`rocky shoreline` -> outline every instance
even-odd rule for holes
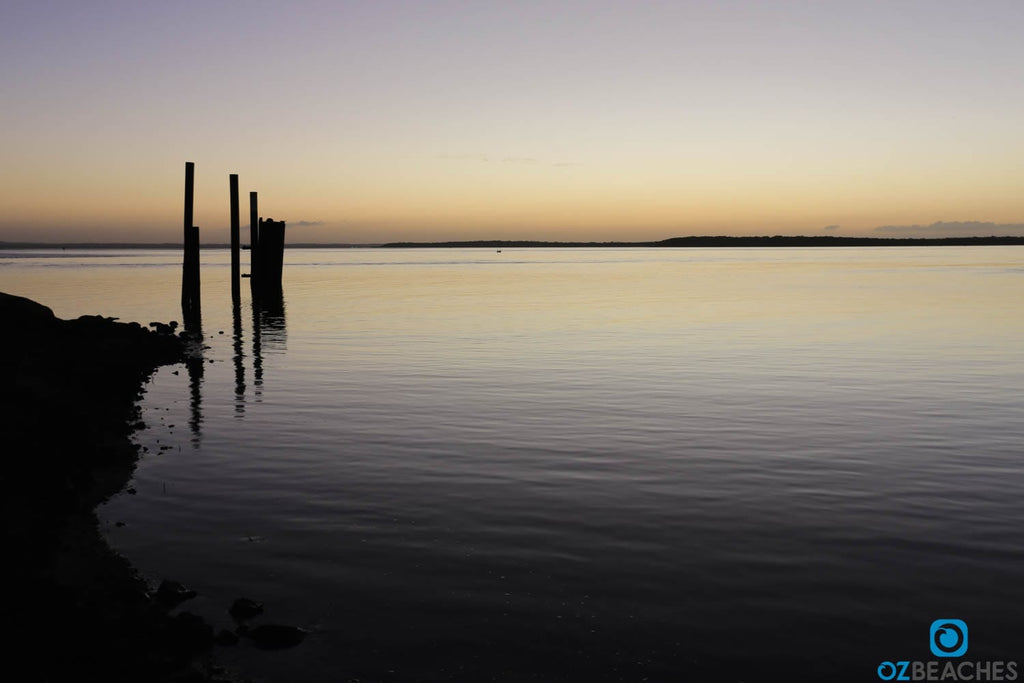
[[[144,384],[158,366],[180,362],[186,357],[187,340],[167,325],[155,325],[155,330],[94,315],[66,321],[55,317],[49,308],[25,298],[0,293],[0,356],[3,360],[4,391],[0,393],[0,425],[7,440],[0,476],[0,498],[3,502],[6,602],[8,622],[7,651],[23,663],[30,680],[181,681],[230,680],[209,659],[214,633],[202,619],[186,613],[173,615],[127,561],[112,550],[100,534],[95,507],[122,489],[132,476],[139,454],[129,435],[141,425],[137,403]]]

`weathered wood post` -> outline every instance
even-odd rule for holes
[[[240,301],[240,226],[238,180],[238,174],[229,174],[231,229],[231,283],[232,301]]]
[[[261,218],[259,225],[259,277],[258,288],[261,293],[279,293],[282,288],[283,255],[285,228],[285,221],[275,221],[269,218],[265,220]]]
[[[187,329],[191,323],[195,323],[200,314],[200,280],[198,227],[193,225],[194,187],[194,162],[186,162],[185,175],[185,186],[183,244],[182,289],[181,299],[183,316]]]
[[[189,308],[191,300],[190,284],[191,280],[189,269],[190,265],[190,238],[193,219],[194,193],[194,162],[186,162],[185,168],[183,247],[182,278],[182,286],[181,301],[183,313]]]
[[[259,235],[258,201],[257,192],[252,191],[249,193],[250,205],[250,284],[251,290],[255,291],[257,287],[258,275],[258,267],[259,253],[258,249]]]
[[[183,239],[182,293],[181,302],[185,330],[196,339],[202,339],[201,321],[200,292],[199,228],[193,225],[194,187],[194,162],[186,162]],[[189,354],[185,361],[188,374],[191,398],[190,403],[191,410],[189,423],[193,436],[193,442],[198,443],[202,421],[201,406],[201,390],[204,372],[204,361],[201,352]]]
[[[187,239],[185,247],[186,255],[186,263],[184,269],[186,299],[183,303],[183,315],[186,331],[198,331],[201,317],[200,258],[199,226],[191,226],[187,232]]]

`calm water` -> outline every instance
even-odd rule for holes
[[[133,480],[139,495],[117,497],[101,510],[111,541],[150,578],[175,577],[201,592],[186,608],[228,627],[225,605],[240,594],[266,601],[265,620],[303,625],[313,630],[304,645],[289,651],[221,650],[222,659],[258,681],[497,681],[874,680],[881,660],[930,660],[929,626],[935,618],[962,618],[970,627],[968,660],[1024,660],[1024,397],[1024,248],[1019,247],[883,249],[293,250],[286,253],[284,305],[254,312],[246,289],[237,315],[231,308],[226,251],[204,254],[204,363],[160,369],[148,387],[138,442],[149,449]],[[0,290],[39,299],[64,317],[98,313],[139,321],[179,319],[180,254],[165,251],[83,252],[0,252]]]

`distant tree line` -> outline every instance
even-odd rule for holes
[[[1024,236],[949,237],[941,238],[893,238],[814,236],[776,236],[699,236],[677,237],[658,241],[638,242],[611,241],[607,242],[579,242],[512,240],[486,240],[431,242],[397,242],[380,245],[389,248],[509,248],[552,247],[759,247],[826,246],[831,247],[854,246],[948,246],[1011,245],[1024,244]]]

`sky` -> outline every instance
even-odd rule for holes
[[[427,0],[188,2],[4,0],[0,10],[0,240],[174,242],[181,240],[185,161],[196,164],[195,221],[204,242],[229,241],[229,173],[239,173],[245,229],[248,191],[258,191],[262,216],[288,221],[288,241],[366,243],[459,239],[648,240],[687,235],[830,234],[840,236],[1024,235],[1024,2],[1018,0],[692,1]]]

